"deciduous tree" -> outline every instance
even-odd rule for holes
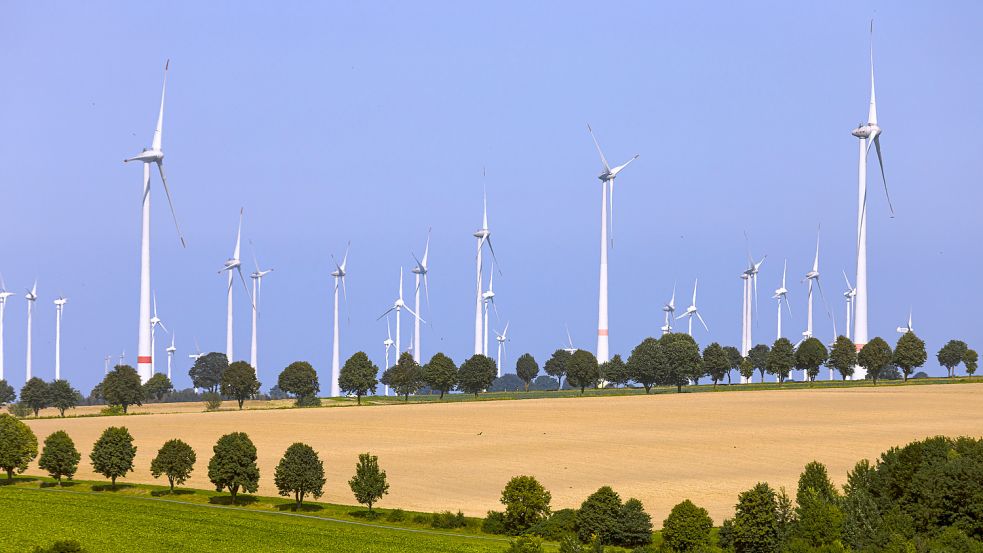
[[[615,386],[626,386],[631,379],[627,371],[626,365],[620,354],[615,354],[609,361],[599,364],[599,372],[601,383],[609,383]]]
[[[910,330],[902,334],[897,343],[893,355],[893,363],[901,370],[905,383],[908,379],[910,374],[916,369],[923,366],[927,359],[927,354],[924,341],[919,338],[914,332]]]
[[[300,508],[306,495],[311,495],[316,499],[323,495],[323,487],[326,482],[323,463],[319,458],[317,453],[311,446],[301,443],[294,443],[287,450],[275,469],[274,480],[281,496],[293,496],[296,502],[296,507]]]
[[[144,398],[143,391],[138,373],[130,365],[118,365],[107,374],[103,380],[101,392],[108,405],[119,405],[125,414],[130,405],[141,405]]]
[[[16,394],[14,388],[4,380],[0,380],[0,406],[5,405],[9,403],[13,403],[16,398]]]
[[[725,351],[717,342],[713,342],[706,347],[703,352],[703,365],[713,382],[714,388],[725,376],[730,367],[730,361]]]
[[[661,348],[660,341],[650,337],[645,339],[633,349],[627,361],[626,370],[630,379],[643,386],[648,394],[652,388],[668,370],[667,364]]]
[[[845,336],[837,336],[827,361],[827,365],[838,372],[844,380],[853,375],[857,361],[857,351],[854,342]]]
[[[307,361],[296,361],[287,366],[280,374],[278,378],[278,387],[284,392],[294,395],[297,400],[298,405],[312,404],[320,388],[316,371]]]
[[[519,357],[516,363],[516,375],[523,381],[525,391],[528,391],[531,383],[537,376],[540,372],[540,368],[534,357],[529,353],[525,353]]]
[[[349,485],[357,501],[361,504],[367,505],[369,512],[372,512],[372,505],[388,493],[389,487],[385,471],[380,469],[377,457],[368,453],[361,453],[356,468],[356,473],[349,481]]]
[[[234,505],[239,489],[251,494],[257,490],[260,473],[256,462],[257,458],[257,449],[246,433],[234,432],[223,436],[218,441],[213,449],[213,454],[208,467],[208,478],[216,487],[216,491],[228,490]]]
[[[780,384],[784,382],[788,377],[791,370],[795,364],[795,354],[794,347],[788,339],[782,337],[775,341],[769,353],[767,360],[767,369],[769,373],[773,374],[777,377]]]
[[[767,358],[771,348],[764,344],[756,344],[748,353],[748,357],[754,369],[759,371],[762,384],[764,381],[765,374],[767,370]]]
[[[60,482],[63,477],[71,480],[76,472],[81,457],[71,437],[65,431],[56,431],[45,439],[39,462],[39,468],[46,471],[50,476]]]
[[[809,380],[814,382],[821,366],[826,362],[828,355],[827,349],[820,340],[814,337],[808,337],[797,348],[795,354],[795,364],[797,369],[805,371]]]
[[[48,385],[48,405],[57,409],[61,417],[64,417],[67,409],[74,408],[78,405],[80,397],[79,391],[75,389],[65,380],[55,380]]]
[[[33,412],[36,418],[40,410],[48,406],[49,402],[48,384],[38,377],[33,377],[25,383],[20,392],[21,402],[28,406]]]
[[[423,370],[416,362],[408,351],[400,354],[396,365],[384,371],[381,381],[392,388],[397,395],[402,395],[407,402],[408,396],[415,393],[422,387],[424,382],[423,376]]]
[[[778,511],[778,504],[774,490],[766,483],[759,483],[753,488],[739,494],[732,530],[732,538],[734,547],[737,552],[776,553],[781,550],[781,544]]]
[[[165,395],[173,391],[173,384],[164,373],[155,373],[147,382],[143,384],[144,396],[147,399],[152,399],[155,401],[160,402]]]
[[[973,376],[978,367],[978,354],[975,350],[971,349],[967,349],[963,356],[963,363],[966,369],[968,375]]]
[[[504,520],[507,531],[513,535],[518,535],[523,533],[535,524],[546,519],[550,516],[550,508],[551,494],[533,476],[516,476],[509,481],[503,490],[500,500],[505,507]]]
[[[724,346],[723,348],[729,359],[729,369],[727,374],[728,384],[731,384],[731,371],[740,371],[740,365],[744,358],[742,356],[740,352],[736,347],[730,346]]]
[[[890,347],[881,337],[875,337],[865,344],[858,354],[858,364],[866,370],[868,374],[875,386],[882,370],[884,369],[891,363],[893,355]]]
[[[189,371],[189,375],[195,387],[200,389],[214,392],[218,392],[222,379],[222,375],[229,365],[229,361],[225,353],[215,352],[211,352],[197,358],[193,366]]]
[[[164,443],[151,463],[151,472],[154,478],[159,478],[162,474],[167,477],[171,492],[174,491],[175,484],[181,485],[189,478],[196,462],[196,454],[192,447],[180,439],[171,439]]]
[[[682,553],[706,550],[710,544],[713,523],[706,509],[697,506],[688,499],[674,507],[663,523],[662,537],[666,546],[672,551]]]
[[[571,352],[564,349],[557,349],[547,361],[544,365],[544,370],[546,374],[557,379],[557,390],[562,389],[563,383],[563,379],[567,372],[567,365],[571,356]]]
[[[664,371],[660,371],[660,377],[656,384],[677,387],[677,392],[681,392],[681,387],[688,384],[690,379],[695,379],[702,374],[702,360],[698,346],[690,335],[679,333],[670,333],[662,336],[659,341],[666,363]]]
[[[441,400],[446,393],[453,389],[459,380],[458,369],[453,360],[448,356],[439,352],[434,355],[423,369],[423,382],[433,390],[439,390]]]
[[[94,445],[90,457],[93,469],[97,473],[111,479],[113,489],[116,489],[116,479],[124,476],[133,469],[133,463],[137,449],[133,444],[133,438],[126,427],[107,427]]]
[[[571,385],[580,389],[582,395],[587,387],[592,387],[596,386],[600,377],[598,362],[593,353],[585,350],[578,349],[572,354],[570,359],[567,364],[567,377],[568,381]]]
[[[28,468],[29,464],[38,454],[38,444],[36,436],[26,424],[14,417],[5,413],[0,415],[0,468],[6,472],[8,481],[12,480],[14,472],[22,473]]]
[[[940,365],[946,367],[949,377],[955,376],[955,369],[963,359],[963,357],[968,348],[965,342],[958,340],[950,340],[937,352],[937,359]]]
[[[223,395],[234,398],[238,403],[240,411],[243,407],[244,401],[254,396],[259,391],[261,384],[257,379],[255,369],[248,363],[244,361],[237,361],[230,364],[227,369],[223,372],[221,379],[221,391]]]

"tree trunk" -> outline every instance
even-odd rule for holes
[[[650,392],[651,386],[649,385],[645,385],[646,394],[649,394]]]
[[[230,486],[229,489],[231,497],[231,501],[232,505],[235,505],[235,502],[238,489],[238,485],[233,485],[235,486]]]
[[[170,488],[170,492],[173,493],[174,491],[174,480],[172,477],[168,477]]]
[[[111,477],[112,487],[112,488],[115,492],[116,488],[116,477],[115,475]]]
[[[361,405],[361,394],[358,394],[357,397],[357,405]]]
[[[240,398],[239,400],[238,398],[238,404],[239,410],[243,410],[244,398]]]
[[[128,405],[127,403],[123,403],[122,405],[124,414],[127,414],[128,410]]]
[[[679,384],[677,384],[677,393],[681,393],[681,385]]]
[[[440,398],[438,399],[442,400],[444,396],[445,391],[444,390],[440,390]]]
[[[528,392],[529,387],[530,383],[527,381],[525,381],[524,384],[524,391],[527,392]]]
[[[6,469],[7,475],[7,479],[8,481],[12,481],[13,477],[13,473],[14,469],[12,467]]]

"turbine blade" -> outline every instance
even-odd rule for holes
[[[346,249],[341,266],[342,271],[344,272],[347,266],[347,259],[349,254],[350,248],[350,241],[346,244]]]
[[[391,307],[387,310],[381,315],[376,319],[377,321],[384,317],[394,310],[395,308],[396,307]],[[388,318],[387,320],[387,330],[388,328]],[[391,331],[389,334],[391,340]]]
[[[422,323],[426,324],[426,321],[422,318],[410,308],[408,306],[404,306],[403,308],[417,319],[419,319]]]
[[[884,171],[879,136],[874,138],[875,146],[884,188],[885,193],[889,206],[892,219],[894,216],[894,211],[886,182],[886,177]]]
[[[239,276],[245,292],[250,301],[252,309],[256,310],[256,306],[251,293],[245,280],[240,265],[237,270]]]
[[[152,142],[152,149],[157,150],[161,150],[162,140],[162,125],[164,113],[166,86],[167,70],[169,66],[169,58],[165,63],[164,76],[162,90],[161,101],[159,115]]]
[[[157,164],[161,178],[172,216],[182,247],[186,247],[185,240],[181,231],[167,183],[162,161],[158,161]]]
[[[240,260],[241,231],[244,208],[241,208],[240,211],[239,225],[238,226],[236,243],[233,258],[236,260]]]
[[[695,314],[704,327],[707,332],[709,332],[708,326],[707,325],[702,317],[699,312],[696,312]]]
[[[488,246],[493,258],[494,267],[498,272],[501,276],[502,273],[500,269],[500,266],[497,260],[497,258],[491,241],[490,234],[486,239]]]
[[[422,263],[424,269],[427,268],[429,252],[429,247],[432,227],[428,229],[428,234],[425,249],[423,256]]]
[[[588,122],[587,127],[589,132],[592,138],[601,159],[603,166],[606,171],[610,172],[610,168],[608,163],[591,128]]]

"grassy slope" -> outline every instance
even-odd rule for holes
[[[47,545],[59,539],[76,539],[89,551],[139,550],[145,552],[162,551],[276,551],[280,552],[317,550],[328,551],[399,552],[408,551],[455,552],[502,552],[508,543],[498,538],[470,533],[432,530],[406,523],[397,525],[385,522],[365,523],[351,516],[352,507],[323,505],[321,510],[302,513],[276,510],[285,501],[271,498],[261,498],[246,508],[210,503],[220,496],[211,492],[198,491],[185,495],[153,497],[160,488],[145,486],[128,486],[117,492],[94,491],[91,483],[79,483],[69,488],[42,488],[28,480],[20,480],[14,485],[0,486],[0,512],[4,513],[3,538],[0,542],[0,551],[30,551],[34,545]]]

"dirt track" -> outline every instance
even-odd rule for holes
[[[763,480],[793,492],[802,465],[814,459],[826,463],[837,485],[859,458],[873,458],[889,447],[936,434],[983,436],[983,383],[824,390],[762,391],[363,407],[168,414],[27,421],[41,439],[60,428],[71,434],[84,457],[77,478],[95,479],[87,459],[92,444],[107,425],[127,425],[138,445],[137,470],[126,480],[150,483],[149,462],[164,440],[177,437],[189,442],[198,453],[198,463],[188,486],[208,488],[207,463],[217,437],[231,431],[247,431],[259,449],[262,495],[276,495],[272,472],[284,450],[296,440],[311,444],[324,459],[328,482],[323,502],[354,503],[347,484],[360,451],[378,455],[391,483],[390,493],[379,505],[426,511],[460,509],[473,516],[501,507],[498,501],[503,484],[514,474],[535,474],[552,493],[554,508],[574,507],[601,485],[612,485],[620,494],[641,499],[658,527],[673,505],[687,498],[707,508],[716,523],[732,515],[738,493]]]

